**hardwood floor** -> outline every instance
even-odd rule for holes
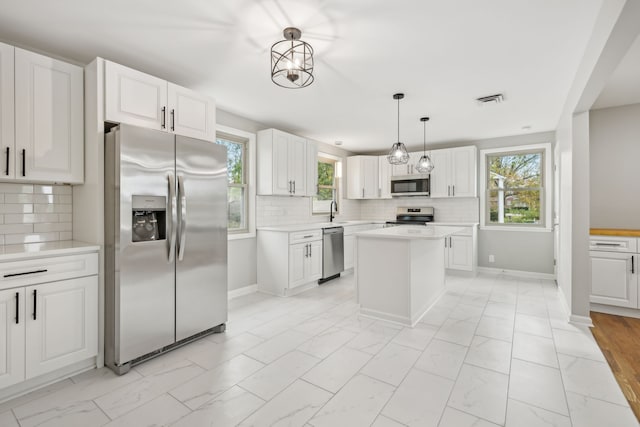
[[[594,326],[592,333],[605,356],[635,415],[640,421],[640,319],[591,312],[591,316]]]

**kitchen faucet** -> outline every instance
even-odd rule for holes
[[[330,206],[330,222],[333,222],[333,220],[335,217],[333,209],[335,205],[336,213],[337,211],[337,202],[334,200],[332,200]]]

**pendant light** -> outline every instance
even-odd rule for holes
[[[308,86],[313,83],[314,79],[313,70],[314,66],[313,49],[309,44],[301,40],[301,33],[300,29],[293,27],[288,27],[283,30],[284,40],[274,43],[271,49],[271,79],[277,85],[286,88],[303,88]]]
[[[389,153],[387,157],[389,164],[396,165],[407,164],[409,160],[409,155],[404,144],[400,140],[399,134],[400,126],[399,120],[400,116],[400,100],[404,98],[404,94],[398,93],[393,95],[393,99],[396,99],[398,102],[398,138],[397,142],[393,144]]]
[[[423,145],[423,154],[418,161],[416,165],[416,170],[421,173],[429,173],[435,168],[431,159],[426,153],[426,122],[429,121],[429,117],[423,117],[419,119],[424,123]]]

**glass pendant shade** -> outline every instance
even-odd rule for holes
[[[421,156],[416,165],[416,170],[420,173],[429,173],[433,170],[434,166],[432,161],[428,155],[424,154],[425,155]]]
[[[434,169],[434,165],[430,157],[426,153],[426,122],[429,121],[429,117],[423,117],[419,119],[423,124],[424,131],[423,140],[423,154],[418,161],[415,168],[420,173],[430,173]]]
[[[398,142],[393,144],[389,153],[387,157],[389,163],[393,165],[399,165],[408,163],[409,159],[409,155],[404,144],[402,142]]]
[[[400,110],[400,100],[404,98],[404,94],[398,93],[393,95],[393,98],[398,101],[398,134],[397,132],[398,137],[397,142],[393,144],[389,153],[387,157],[388,162],[393,165],[398,165],[407,164],[409,160],[409,155],[405,146],[400,140],[399,130],[400,126],[399,122]]]

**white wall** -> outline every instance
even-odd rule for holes
[[[590,178],[590,227],[596,228],[640,229],[640,200],[638,189],[640,185],[640,175],[638,166],[640,157],[640,103],[619,107],[591,110],[589,126]]]

